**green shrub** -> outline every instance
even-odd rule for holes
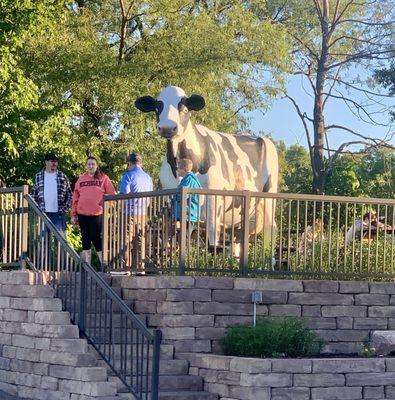
[[[228,329],[226,336],[222,338],[221,343],[222,349],[225,355],[262,358],[267,357],[301,357],[305,356],[318,355],[324,346],[324,341],[315,334],[307,329],[303,320],[295,318],[276,319],[268,318],[258,321],[255,328],[251,326],[235,326]]]
[[[80,234],[79,229],[70,224],[67,224],[66,233],[66,238],[69,245],[74,248],[74,249],[78,254],[82,249],[82,242]]]

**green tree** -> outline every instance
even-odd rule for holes
[[[27,75],[21,64],[22,49],[28,37],[38,35],[45,31],[51,29],[55,20],[60,16],[63,8],[63,2],[59,0],[21,0],[17,1],[9,0],[3,0],[0,4],[0,157],[2,161],[0,165],[0,179],[9,184],[14,183],[13,177],[16,173],[15,165],[25,146],[27,137],[36,121],[45,120],[48,115],[48,110],[38,110],[38,95],[37,86]]]
[[[367,152],[367,154],[363,156],[361,162],[358,166],[357,172],[361,183],[361,189],[364,195],[369,197],[388,198],[395,199],[395,152],[390,149],[373,149]]]
[[[379,83],[383,86],[388,89],[389,95],[394,96],[395,94],[395,62],[391,62],[393,63],[387,68],[375,71],[375,77]],[[395,119],[395,111],[391,111],[391,114],[394,121]]]
[[[390,149],[382,148],[380,149],[371,149],[365,153],[361,153],[358,155],[344,155],[338,158],[331,171],[328,176],[327,189],[326,194],[332,195],[353,196],[359,196],[379,198],[394,198],[395,194],[395,153]]]
[[[363,68],[368,76],[370,70],[380,63],[388,62],[393,56],[393,48],[391,40],[391,27],[393,23],[393,2],[385,0],[332,0],[311,0],[304,2],[296,0],[285,1],[275,0],[256,4],[256,15],[271,13],[273,21],[283,25],[287,30],[292,47],[293,62],[289,74],[303,77],[304,89],[313,99],[311,109],[306,111],[301,105],[297,96],[287,92],[283,94],[293,105],[305,131],[311,161],[313,176],[312,191],[317,194],[324,193],[328,175],[338,158],[356,145],[368,149],[373,146],[388,145],[393,134],[384,138],[372,137],[352,128],[343,121],[329,121],[329,116],[326,111],[326,107],[329,102],[336,102],[341,107],[347,106],[357,119],[374,124],[379,124],[375,119],[375,108],[381,99],[389,96],[371,88],[370,75],[363,79],[358,72],[358,68]],[[345,132],[353,136],[352,140],[342,143],[338,148],[331,146],[331,135],[336,132],[340,134]]]
[[[344,155],[339,157],[329,173],[327,178],[326,191],[326,195],[347,196],[356,197],[364,194],[361,188],[361,183],[358,175],[358,171],[361,161],[361,157],[353,157],[346,155]]]
[[[135,99],[144,94],[156,95],[163,87],[170,84],[183,87],[188,93],[200,93],[206,98],[207,108],[193,117],[196,121],[227,132],[246,126],[240,111],[267,105],[269,99],[275,96],[282,84],[281,74],[286,66],[288,47],[283,26],[271,24],[269,20],[261,23],[253,12],[241,1],[187,3],[180,0],[158,1],[92,1],[72,2],[66,16],[58,21],[57,29],[38,36],[29,37],[23,57],[25,71],[29,71],[29,77],[39,88],[41,109],[54,109],[59,112],[51,123],[47,123],[46,130],[35,129],[38,142],[56,135],[62,124],[59,148],[64,148],[70,174],[78,174],[87,154],[96,154],[113,179],[118,180],[124,167],[126,155],[135,148],[144,155],[146,169],[156,177],[165,147],[165,140],[158,137],[152,117],[143,115],[133,108]],[[271,73],[266,84],[261,82],[269,69]]]
[[[286,169],[284,172],[284,181],[288,192],[293,193],[309,193],[311,189],[312,179],[311,164],[309,154],[305,147],[295,144],[290,146],[285,155]]]

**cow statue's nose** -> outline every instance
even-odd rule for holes
[[[160,135],[166,138],[171,138],[177,134],[178,130],[178,126],[170,127],[159,127],[158,125],[158,130]]]

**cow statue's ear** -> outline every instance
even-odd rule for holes
[[[147,113],[147,112],[151,112],[156,110],[156,99],[150,96],[145,96],[138,98],[135,102],[135,106],[141,111]]]
[[[190,97],[186,98],[184,103],[185,105],[189,110],[198,111],[204,108],[205,106],[205,101],[203,97],[199,95],[193,94]]]

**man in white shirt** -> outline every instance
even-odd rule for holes
[[[72,193],[69,181],[65,174],[58,170],[58,165],[59,157],[54,153],[50,152],[45,155],[45,168],[35,175],[33,193],[33,197],[40,207],[45,213],[53,224],[59,233],[64,237],[66,232],[66,213],[71,206],[72,197]],[[39,250],[41,267],[49,267],[54,266],[54,261],[53,256],[56,254],[62,266],[66,258],[64,252],[55,252],[51,250],[51,233],[43,224],[42,229],[42,239]],[[54,249],[58,248],[58,241],[54,237]]]
[[[61,234],[65,236],[66,224],[66,213],[71,206],[72,193],[69,181],[65,174],[58,170],[58,165],[59,157],[54,153],[50,152],[45,155],[45,168],[36,174],[34,182],[33,195],[34,199],[52,222]]]

